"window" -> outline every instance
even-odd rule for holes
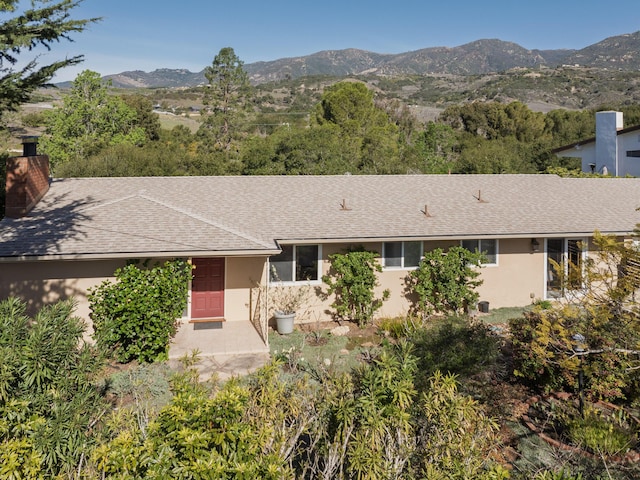
[[[498,241],[495,239],[470,239],[461,241],[462,247],[472,252],[478,251],[484,254],[485,257],[482,265],[497,265],[498,259]]]
[[[320,256],[320,245],[281,245],[282,252],[271,258],[271,262],[270,280],[273,282],[295,282],[318,281],[320,278],[319,274]]]
[[[383,243],[383,263],[385,268],[417,268],[422,257],[423,249],[423,243],[419,241],[414,242],[387,242]]]
[[[582,271],[585,254],[582,247],[584,240],[580,239],[551,238],[546,240],[547,248],[547,298],[559,298],[564,296],[565,289],[576,290],[582,287]]]

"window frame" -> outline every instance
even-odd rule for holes
[[[382,253],[381,257],[382,261],[382,266],[384,270],[415,270],[419,268],[419,264],[422,259],[424,255],[424,241],[420,240],[415,240],[413,241],[398,241],[382,242]],[[420,251],[419,256],[418,265],[412,266],[405,266],[405,243],[416,243],[420,245]],[[401,259],[401,265],[387,265],[386,249],[387,249],[386,245],[389,244],[397,244],[397,243],[401,244],[401,254],[399,258]]]
[[[495,246],[495,251],[493,255],[495,258],[495,262],[481,262],[480,265],[484,267],[495,267],[499,266],[499,239],[495,238],[470,238],[460,240],[460,246],[470,251],[474,252],[476,251],[482,253],[482,242],[490,241],[494,242]],[[471,250],[464,246],[464,242],[476,242],[475,250]]]
[[[550,238],[545,238],[544,251],[545,256],[544,293],[545,299],[554,300],[565,298],[570,291],[572,295],[580,294],[584,287],[584,271],[588,255],[589,238],[585,237],[554,237]],[[576,242],[581,243],[583,247],[580,252],[581,285],[577,287],[561,285],[559,289],[554,290],[549,286],[550,278],[549,241],[550,240],[562,240],[562,246],[561,258],[564,268],[564,275],[568,275],[570,252],[569,242]]]
[[[285,247],[292,247],[291,274],[292,280],[284,280],[274,279],[272,276],[272,270],[275,268],[273,259],[279,256],[280,254],[269,257],[268,262],[268,275],[269,285],[318,285],[322,283],[322,244],[282,244],[281,248],[283,252]],[[297,251],[299,247],[309,247],[309,246],[317,248],[316,268],[317,272],[317,279],[297,280],[296,281],[298,257]]]

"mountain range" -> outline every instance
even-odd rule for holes
[[[526,68],[554,67],[566,65],[625,71],[640,71],[640,31],[611,37],[582,49],[528,50],[515,43],[494,39],[483,39],[455,47],[434,47],[398,54],[382,54],[356,49],[332,50],[323,51],[304,56],[251,63],[243,65],[253,84],[258,84],[315,75],[337,76],[370,75],[390,77],[412,75],[482,75],[510,70],[517,67]],[[113,86],[121,88],[190,87],[205,84],[204,71],[194,72],[184,69],[161,68],[151,72],[137,71],[128,71],[103,77],[112,81]]]

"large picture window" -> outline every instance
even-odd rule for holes
[[[281,245],[282,252],[271,258],[271,265],[270,278],[271,282],[297,282],[318,281],[320,278],[320,245]]]
[[[383,242],[383,267],[388,268],[408,269],[418,267],[423,253],[423,242],[417,241],[413,242]]]
[[[461,241],[462,247],[472,252],[480,252],[484,254],[484,258],[483,265],[497,265],[498,261],[498,241],[495,239],[470,239]]]

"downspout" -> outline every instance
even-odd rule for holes
[[[269,307],[269,302],[270,280],[270,257],[267,257],[267,267],[265,283],[266,285],[265,294],[264,329],[267,347],[269,347],[268,322],[269,320],[268,315],[270,310]]]

